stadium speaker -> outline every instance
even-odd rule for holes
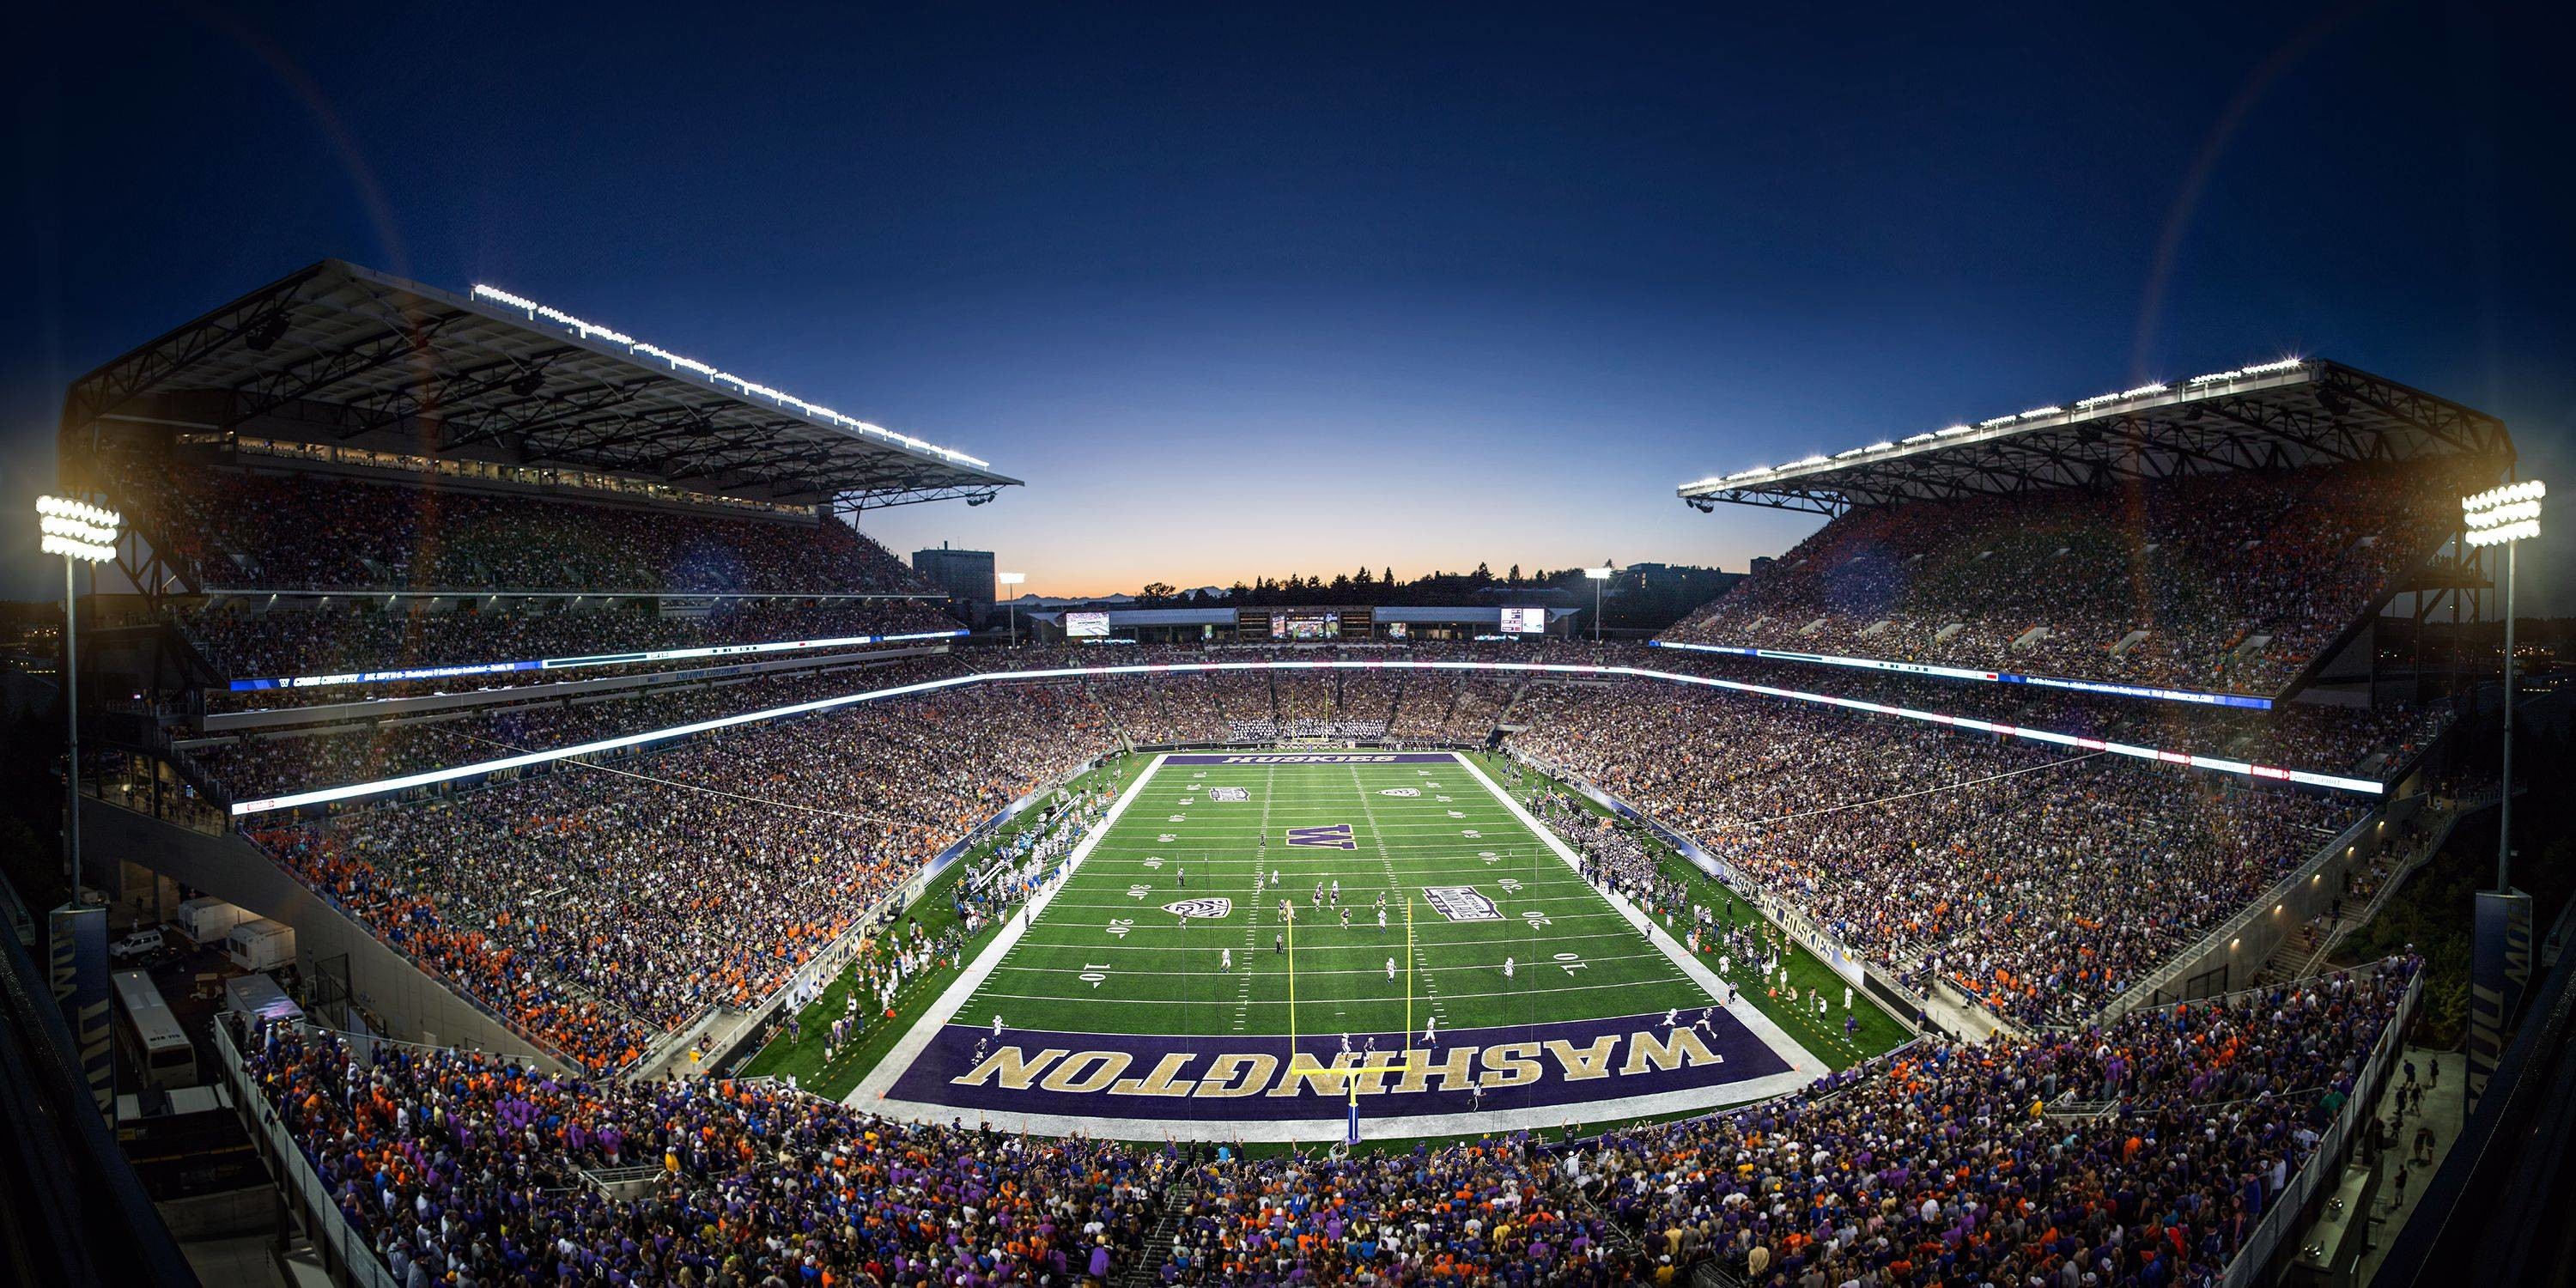
[[[542,371],[531,369],[511,381],[508,387],[511,393],[520,397],[533,397],[544,385],[544,375]]]
[[[273,311],[259,317],[247,326],[242,333],[245,344],[254,352],[265,352],[286,334],[288,323],[282,312]]]

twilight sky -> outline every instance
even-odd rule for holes
[[[962,5],[858,7],[97,5],[21,32],[9,90],[17,162],[0,180],[0,504],[0,595],[46,594],[26,498],[52,482],[52,433],[71,378],[213,305],[326,255],[458,290],[486,281],[863,417],[980,455],[1031,484],[977,510],[950,503],[872,514],[864,527],[900,552],[942,540],[990,549],[1048,595],[1316,572],[1659,560],[1741,566],[1796,541],[1814,521],[1735,507],[1703,517],[1671,497],[1677,482],[2291,353],[2331,357],[2500,414],[2567,507],[2522,570],[2537,609],[2576,613],[2576,329],[2566,304],[2576,280],[2576,107],[2560,65],[2575,33],[2563,8],[2424,3],[1903,9],[1806,23],[1692,7]]]

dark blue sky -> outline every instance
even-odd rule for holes
[[[2568,503],[2524,577],[2573,612],[2576,216],[2565,168],[2576,147],[2565,10],[2400,3],[2311,9],[2236,5],[1846,12],[1816,21],[1593,6],[1434,9],[944,5],[890,12],[723,7],[361,6],[97,7],[18,41],[0,352],[0,456],[10,514],[51,480],[51,435],[69,379],[209,306],[328,254],[457,290],[484,281],[991,461],[1032,483],[992,506],[898,509],[866,525],[900,551],[942,539],[992,548],[1046,593],[1310,572],[1657,559],[1734,567],[1793,542],[1812,522],[1750,510],[1695,515],[1670,496],[1680,481],[2289,353],[2329,356],[2501,414]],[[44,594],[28,521],[0,523],[0,593]]]

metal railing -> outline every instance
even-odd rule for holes
[[[2354,1089],[2305,1162],[2295,1172],[2221,1276],[2219,1288],[2248,1288],[2269,1278],[2267,1273],[2281,1248],[2308,1219],[2307,1207],[2323,1187],[2331,1186],[2339,1163],[2347,1156],[2364,1116],[2373,1115],[2390,1066],[2402,1049],[2403,1037],[2423,992],[2420,972],[2410,983],[2396,1011],[2384,1027]]]
[[[306,1237],[333,1283],[349,1288],[400,1288],[363,1233],[350,1223],[282,1121],[276,1109],[248,1076],[229,1024],[220,1020],[212,1026],[220,1067],[252,1141],[290,1207],[295,1210]]]

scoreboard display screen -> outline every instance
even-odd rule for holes
[[[1340,613],[1328,610],[1282,610],[1272,612],[1269,618],[1270,638],[1295,641],[1339,638],[1341,631]]]
[[[1546,628],[1546,610],[1541,607],[1505,607],[1500,609],[1500,631],[1505,634],[1542,634]]]
[[[1107,638],[1109,634],[1109,615],[1105,612],[1067,612],[1063,618],[1065,634],[1068,638]]]
[[[1300,642],[1370,638],[1374,629],[1374,611],[1366,607],[1316,607],[1248,608],[1237,609],[1237,638]]]

